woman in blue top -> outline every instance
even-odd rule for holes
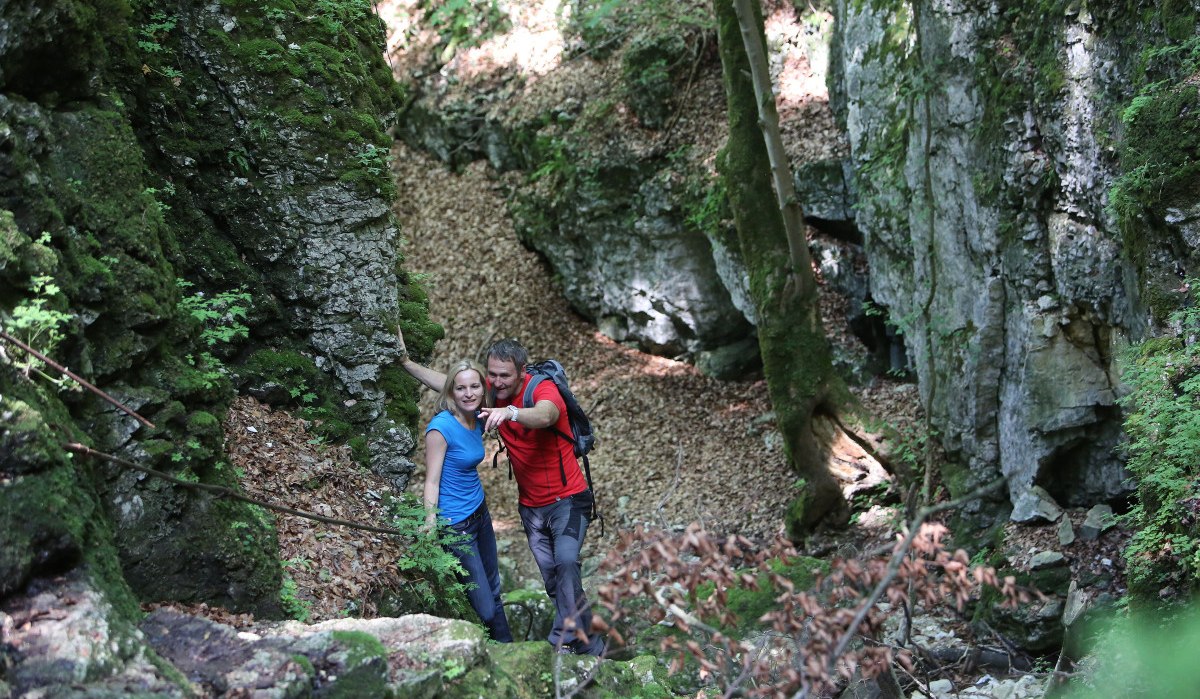
[[[440,512],[442,522],[467,539],[448,547],[467,573],[459,578],[468,588],[468,600],[495,641],[507,643],[513,640],[502,604],[495,534],[477,468],[484,457],[483,422],[477,418],[477,411],[485,406],[484,372],[470,360],[463,360],[449,370],[437,406],[437,412],[426,428],[424,502],[427,513],[426,527],[433,528]]]

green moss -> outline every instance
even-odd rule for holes
[[[644,126],[651,128],[663,128],[671,115],[671,97],[675,94],[674,79],[690,54],[683,36],[674,32],[658,34],[637,34],[622,53],[621,61],[622,91],[625,99]]]
[[[295,350],[263,348],[252,353],[238,369],[239,374],[243,379],[258,382],[278,384],[292,393],[302,393],[322,387],[328,381],[311,358]]]
[[[291,349],[262,349],[254,352],[238,370],[241,384],[264,390],[271,386],[279,387],[275,395],[287,397],[278,399],[282,404],[292,406],[299,417],[313,422],[312,433],[332,442],[340,442],[351,438],[371,418],[372,406],[360,402],[348,408],[340,401],[332,380],[306,355]],[[361,449],[359,455],[367,455]]]
[[[592,695],[597,699],[664,699],[677,696],[671,688],[671,681],[664,663],[660,662],[653,656],[643,655],[626,662],[603,662],[597,669],[595,674]]]
[[[381,657],[386,659],[388,651],[378,638],[366,632],[350,630],[352,631],[332,631],[332,638],[347,648],[348,664],[358,664],[372,659]]]
[[[401,269],[397,269],[397,276],[399,296],[398,310],[399,314],[399,326],[404,334],[406,345],[411,355],[419,361],[427,361],[431,355],[435,343],[444,337],[445,332],[443,327],[428,318],[428,298],[418,277]],[[398,260],[398,266],[403,261]]]
[[[228,605],[232,609],[255,609],[258,614],[267,618],[276,618],[282,615],[278,602],[282,585],[282,575],[277,534],[272,522],[260,515],[259,508],[237,501],[217,500],[208,508],[212,516],[204,518],[202,522],[194,522],[191,537],[198,542],[215,542],[236,574],[229,575],[230,592],[211,601]],[[224,482],[219,484],[235,490],[239,487],[231,474],[223,474]]]
[[[227,401],[232,394],[232,386],[228,377],[215,366],[213,362],[202,357],[191,357],[195,365],[177,360],[168,360],[167,365],[160,375],[164,384],[171,392],[182,400],[201,403],[214,403]]]
[[[757,590],[739,584],[728,588],[726,608],[737,617],[736,627],[721,629],[739,637],[760,628],[759,620],[765,613],[779,607],[775,600],[778,594],[765,573],[758,573],[752,568],[740,572],[756,573],[758,586]],[[775,559],[769,563],[772,572],[782,576],[794,583],[796,589],[811,589],[814,585],[816,576],[825,574],[830,570],[827,562],[818,559],[806,557],[796,557],[786,561]],[[697,596],[703,599],[713,595],[715,585],[707,583],[697,588]]]
[[[291,655],[292,660],[298,664],[309,677],[314,677],[316,674],[316,670],[311,660],[302,654],[297,653]]]
[[[111,533],[98,500],[88,485],[94,476],[86,460],[73,458],[60,447],[64,440],[87,441],[73,426],[68,413],[57,397],[30,383],[5,385],[5,376],[0,377],[0,453],[5,454],[0,471],[0,547],[0,596],[16,591],[33,575],[54,575],[80,565],[117,613],[110,620],[121,643],[128,642],[132,624],[140,617],[139,607],[123,577]]]
[[[187,421],[187,429],[191,434],[210,436],[215,436],[221,434],[221,423],[215,416],[208,412],[204,411],[195,411],[188,416]]]
[[[1120,148],[1123,173],[1115,182],[1110,197],[1112,208],[1119,220],[1126,246],[1135,262],[1144,269],[1150,247],[1161,244],[1162,234],[1147,236],[1154,229],[1153,211],[1181,196],[1185,201],[1193,197],[1200,172],[1200,128],[1195,125],[1194,113],[1200,106],[1200,95],[1194,85],[1181,85],[1173,89],[1149,95],[1143,95],[1136,112],[1128,116],[1127,132]]]
[[[380,379],[380,388],[386,392],[389,397],[386,409],[388,417],[400,424],[406,425],[411,429],[416,429],[417,423],[420,413],[417,397],[421,384],[413,378],[400,366],[391,366],[382,369]]]
[[[478,696],[494,697],[498,699],[538,699],[556,694],[553,684],[553,650],[550,645],[542,641],[488,645],[489,663],[472,668],[459,678],[446,682],[445,695],[469,697]]]
[[[0,209],[0,279],[6,279],[14,287],[26,286],[29,277],[52,274],[58,266],[58,258],[53,248],[35,241],[19,229],[11,211]]]
[[[787,510],[784,516],[784,526],[788,537],[797,541],[801,540],[808,534],[810,518],[806,515],[811,497],[802,488],[800,494],[796,495],[788,504]]]
[[[364,464],[369,463],[371,455],[368,440],[363,436],[358,436],[348,440],[346,445],[350,448],[352,456],[358,463]]]
[[[1156,322],[1163,322],[1182,300],[1178,288],[1177,264],[1194,271],[1200,264],[1200,259],[1166,220],[1166,209],[1177,206],[1185,209],[1193,204],[1200,185],[1200,131],[1194,118],[1200,99],[1192,78],[1200,68],[1200,36],[1195,35],[1195,13],[1186,3],[1165,2],[1141,20],[1142,31],[1124,36],[1124,43],[1139,56],[1137,92],[1120,114],[1124,132],[1116,145],[1120,161],[1120,173],[1109,193],[1109,210],[1117,220],[1126,255],[1138,271],[1143,288],[1143,302],[1150,308]]]
[[[342,649],[337,652],[341,666],[335,679],[321,689],[320,696],[331,699],[367,697],[388,697],[388,651],[377,638],[366,633],[357,631],[333,631],[332,637]]]

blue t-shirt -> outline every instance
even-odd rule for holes
[[[473,513],[484,501],[484,493],[478,472],[478,465],[484,459],[483,432],[483,422],[477,419],[475,431],[467,430],[449,411],[443,410],[431,419],[425,432],[438,431],[447,443],[447,450],[442,469],[438,503],[440,516],[453,524],[461,521]]]

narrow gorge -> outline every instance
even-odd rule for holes
[[[780,328],[768,293],[782,293],[775,261],[745,254],[747,227],[726,179],[731,112],[714,6],[702,1],[288,0],[164,3],[151,0],[16,0],[0,7],[0,698],[82,696],[708,696],[791,687],[788,662],[764,666],[751,691],[710,654],[734,630],[744,657],[772,642],[768,628],[747,624],[782,605],[739,588],[725,606],[745,618],[734,627],[700,614],[707,596],[738,584],[649,595],[619,629],[630,643],[601,664],[552,658],[544,643],[489,644],[460,602],[421,596],[441,584],[403,513],[424,476],[419,441],[433,402],[398,365],[396,328],[420,361],[443,367],[503,336],[520,337],[538,357],[560,357],[598,428],[597,489],[614,535],[589,542],[591,588],[622,583],[606,556],[642,527],[671,537],[737,535],[764,556],[778,536],[815,558],[779,559],[761,581],[809,590],[814,573],[892,541],[929,505],[965,555],[1046,594],[1009,612],[976,590],[964,622],[925,608],[923,671],[897,685],[838,683],[837,692],[934,692],[933,638],[970,634],[975,658],[999,638],[1013,684],[1049,663],[1092,682],[1076,619],[1141,605],[1187,605],[1200,544],[1195,517],[1196,313],[1200,40],[1196,0],[1125,0],[1100,7],[1082,0],[838,0],[760,4],[776,103],[821,299],[790,322],[823,321],[829,352],[792,349],[791,366],[828,354],[830,398],[811,412],[812,453],[798,454],[787,409],[805,397],[805,373],[782,374],[763,327]],[[512,484],[487,458],[483,472],[514,597],[535,627],[546,605],[524,551]],[[322,534],[230,492],[390,532]],[[839,506],[814,510],[815,484],[793,470],[803,460],[827,464]],[[669,649],[712,625],[722,633],[668,674]],[[661,618],[693,620],[667,632]]]

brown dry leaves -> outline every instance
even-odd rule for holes
[[[637,352],[605,338],[569,308],[544,264],[518,241],[497,185],[482,164],[472,165],[456,176],[419,153],[397,145],[394,169],[403,200],[397,211],[407,243],[404,250],[408,269],[426,274],[431,316],[446,327],[446,339],[439,344],[431,365],[441,368],[462,357],[476,357],[491,339],[510,335],[524,341],[534,358],[556,357],[566,365],[575,392],[592,418],[600,442],[590,460],[603,510],[614,525],[618,498],[628,497],[625,523],[704,520],[708,527],[768,538],[774,534],[792,491],[793,477],[776,442],[769,439],[763,416],[770,411],[765,384],[758,382],[721,382],[701,375],[691,365]],[[516,523],[516,492],[503,469],[484,468],[483,476],[494,518]],[[423,422],[430,416],[432,394],[425,392]]]
[[[391,492],[387,483],[354,462],[346,446],[332,447],[319,444],[304,429],[303,422],[283,412],[273,411],[247,396],[235,400],[226,422],[227,453],[233,466],[243,472],[242,485],[248,495],[275,504],[373,526],[389,526],[383,497]],[[283,514],[275,514],[282,561],[300,591],[299,597],[311,605],[312,622],[339,617],[351,605],[366,617],[373,613],[371,594],[383,588],[393,588],[401,582],[394,564],[401,552],[397,538]]]
[[[721,382],[700,375],[693,366],[636,352],[602,336],[568,307],[544,262],[520,244],[507,213],[505,196],[521,177],[518,173],[499,176],[478,162],[453,175],[434,160],[401,144],[392,151],[399,194],[396,210],[406,242],[403,248],[407,270],[427,274],[431,317],[446,327],[446,339],[439,344],[431,365],[442,368],[462,357],[476,358],[490,340],[507,335],[524,341],[534,358],[555,357],[565,364],[579,399],[592,416],[599,441],[591,462],[602,507],[610,524],[650,523],[680,526],[695,519],[714,531],[734,531],[766,541],[778,531],[795,482],[771,420],[764,382]],[[696,167],[709,167],[728,133],[724,90],[712,35],[699,41],[676,98],[677,117],[667,132],[643,129],[619,101],[620,61],[582,57],[565,60],[551,71],[515,69],[482,83],[465,65],[477,52],[461,55],[423,85],[429,98],[450,103],[487,101],[496,106],[492,117],[514,123],[548,111],[573,111],[613,98],[617,103],[603,128],[593,129],[598,153],[613,144],[636,153],[664,152],[687,143],[687,157]],[[788,150],[798,162],[844,155],[845,149],[829,107],[813,36],[801,23],[789,3],[771,5],[773,31],[787,54],[777,68],[788,89],[779,98]],[[515,525],[515,491],[502,470],[484,469],[484,484],[500,527]],[[835,343],[848,348],[859,342],[845,330],[844,305],[829,298],[822,308]],[[621,517],[613,518],[619,497],[628,501]],[[426,393],[423,421],[430,416],[432,397]]]
[[[608,617],[603,626],[612,640],[621,643],[621,630],[637,633],[648,624],[665,622],[691,636],[682,642],[668,635],[660,643],[674,673],[689,655],[699,664],[701,677],[715,677],[728,696],[739,686],[747,696],[787,697],[804,686],[826,691],[860,671],[868,679],[886,671],[895,662],[910,672],[913,667],[912,649],[884,644],[884,612],[874,604],[873,591],[878,587],[891,605],[918,605],[926,611],[951,606],[960,610],[985,587],[997,589],[1009,607],[1029,600],[1028,594],[1016,588],[1014,577],[998,579],[993,568],[970,567],[966,552],[945,549],[946,527],[936,523],[924,523],[908,548],[899,539],[890,559],[835,559],[828,575],[818,579],[810,590],[797,591],[791,580],[775,572],[770,564],[797,556],[790,542],[778,537],[770,547],[760,547],[739,535],[714,536],[694,524],[677,536],[658,530],[625,531],[603,565],[611,580],[600,588],[598,598]],[[757,620],[775,631],[756,644],[729,638],[713,626],[734,627],[738,622],[729,609],[729,592],[734,586],[756,590],[766,580],[778,604]],[[853,637],[866,641],[853,647],[846,641]],[[711,588],[707,598],[697,593]]]

